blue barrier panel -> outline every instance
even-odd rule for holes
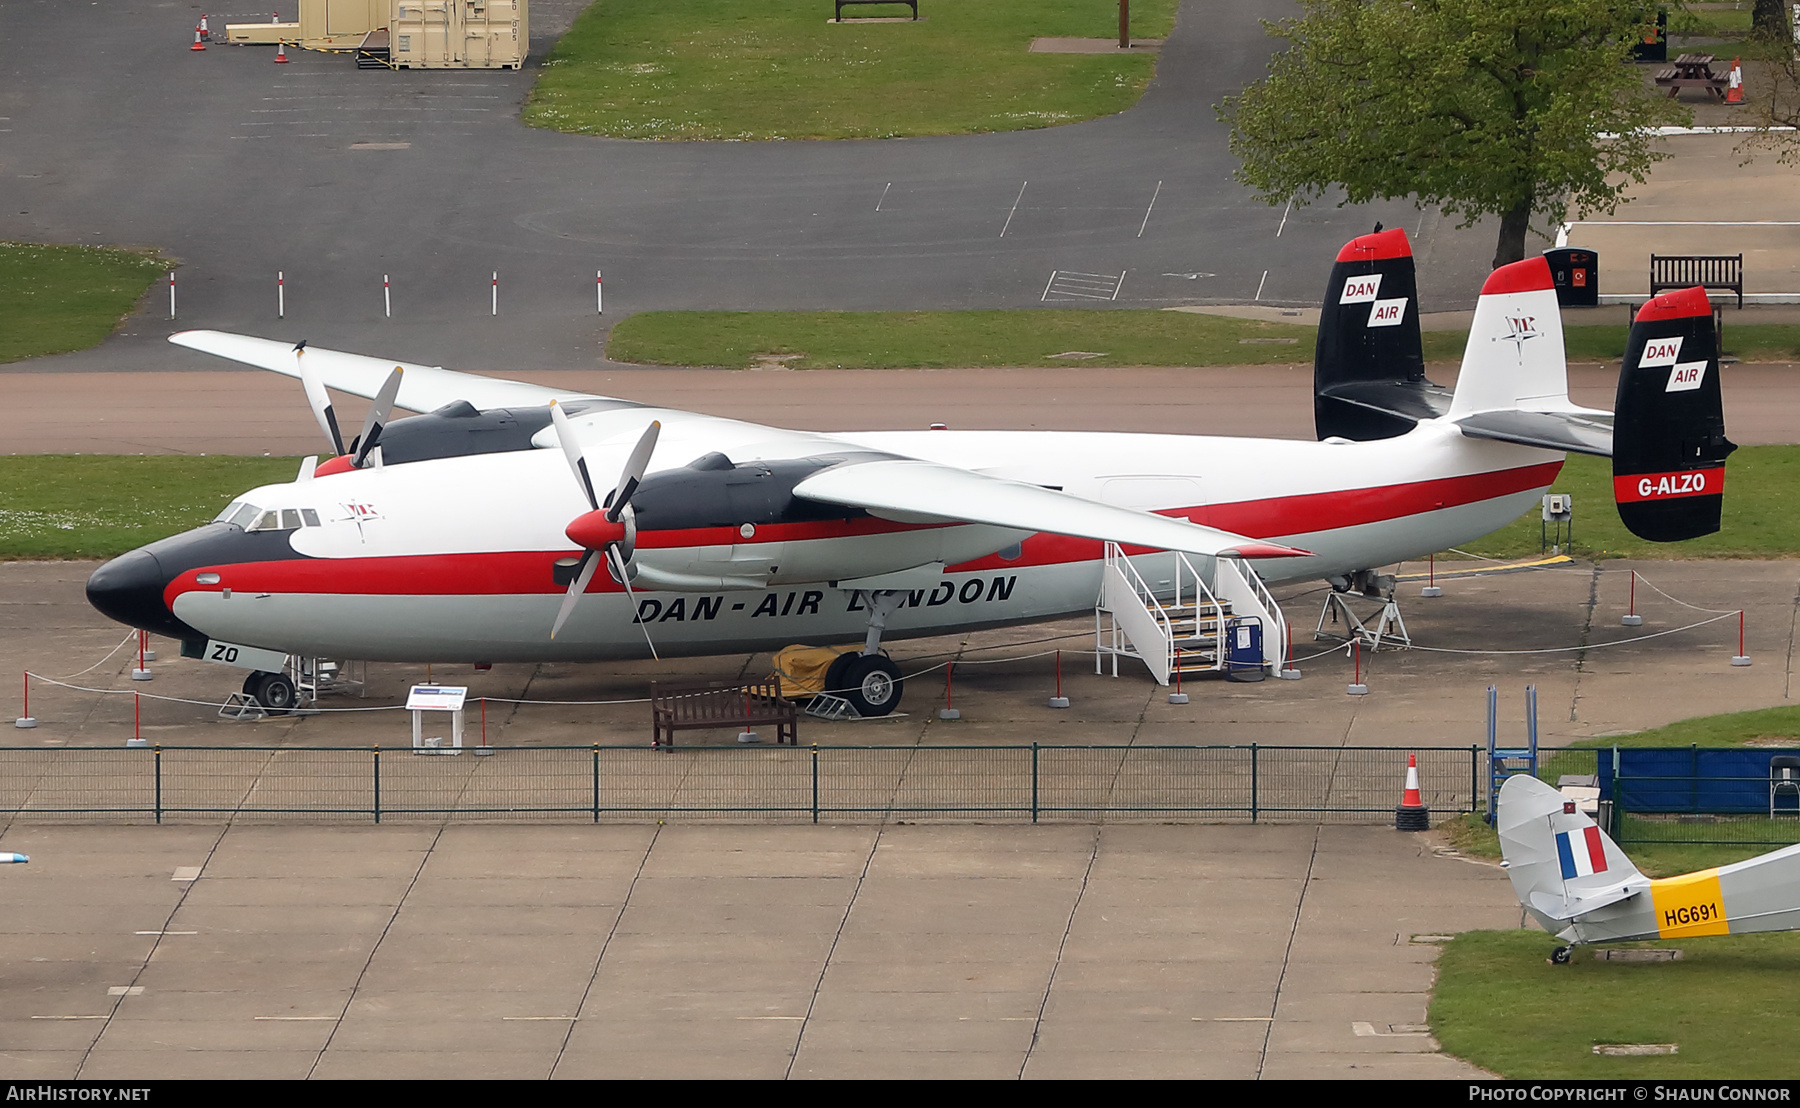
[[[1800,755],[1800,749],[1689,748],[1619,748],[1618,799],[1622,811],[1649,813],[1739,813],[1768,811],[1770,762],[1774,756]],[[1597,760],[1602,797],[1614,797],[1613,752],[1602,750]],[[1793,808],[1792,791],[1783,796],[1783,810]]]

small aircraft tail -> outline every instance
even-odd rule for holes
[[[1333,266],[1322,306],[1315,353],[1315,424],[1318,438],[1339,437],[1356,441],[1394,437],[1408,432],[1419,419],[1440,416],[1450,395],[1424,378],[1415,270],[1410,244],[1402,228],[1357,237],[1341,249]]]
[[[1658,295],[1638,312],[1628,338],[1616,397],[1613,463],[1615,501],[1624,524],[1637,536],[1659,542],[1678,541],[1716,532],[1720,527],[1726,458],[1737,447],[1725,437],[1719,370],[1718,343],[1710,305],[1702,287]]]
[[[1497,807],[1497,829],[1507,872],[1519,901],[1552,933],[1560,932],[1573,917],[1622,900],[1648,888],[1650,884],[1611,839],[1559,791],[1533,777],[1521,774],[1509,777],[1502,786]]]

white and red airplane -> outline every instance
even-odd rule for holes
[[[1095,608],[1113,542],[1143,568],[1149,592],[1168,591],[1170,576],[1150,563],[1172,551],[1198,560],[1200,577],[1275,582],[1324,578],[1341,590],[1373,590],[1373,569],[1480,538],[1536,506],[1570,450],[1613,455],[1620,512],[1640,536],[1671,541],[1717,530],[1726,453],[1712,320],[1703,290],[1662,295],[1639,312],[1621,376],[1618,417],[1569,402],[1559,309],[1547,262],[1535,258],[1496,270],[1483,288],[1454,393],[1424,379],[1411,251],[1403,231],[1358,237],[1340,253],[1327,290],[1315,362],[1317,441],[1077,432],[803,432],[209,330],[174,334],[171,342],[299,378],[337,457],[304,463],[296,480],[246,491],[209,524],[120,556],[91,575],[89,601],[113,619],[181,640],[189,655],[492,663],[714,654],[863,639],[863,652],[845,654],[828,679],[864,714],[883,714],[899,702],[902,676],[880,641],[1061,618]],[[361,435],[345,448],[325,388],[376,400]],[[293,684],[270,665],[245,687],[271,708],[292,703]],[[1264,661],[1280,663],[1280,635],[1268,634]],[[392,405],[429,414],[388,422]]]

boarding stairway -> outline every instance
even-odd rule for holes
[[[1234,664],[1245,667],[1244,645],[1253,641],[1247,630],[1252,624],[1261,627],[1261,649],[1249,661],[1255,668],[1278,672],[1286,668],[1288,628],[1280,607],[1253,568],[1236,558],[1202,558],[1203,572],[1185,554],[1164,551],[1127,557],[1117,543],[1105,544],[1100,596],[1096,606],[1096,673],[1101,673],[1108,656],[1116,678],[1120,656],[1141,659],[1160,685],[1168,685],[1177,673],[1184,677],[1226,671]]]

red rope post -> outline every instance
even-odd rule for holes
[[[1055,653],[1055,695],[1060,699],[1062,695],[1061,690],[1060,648]]]
[[[946,709],[954,708],[953,699],[953,674],[954,662],[952,661],[946,665]]]

